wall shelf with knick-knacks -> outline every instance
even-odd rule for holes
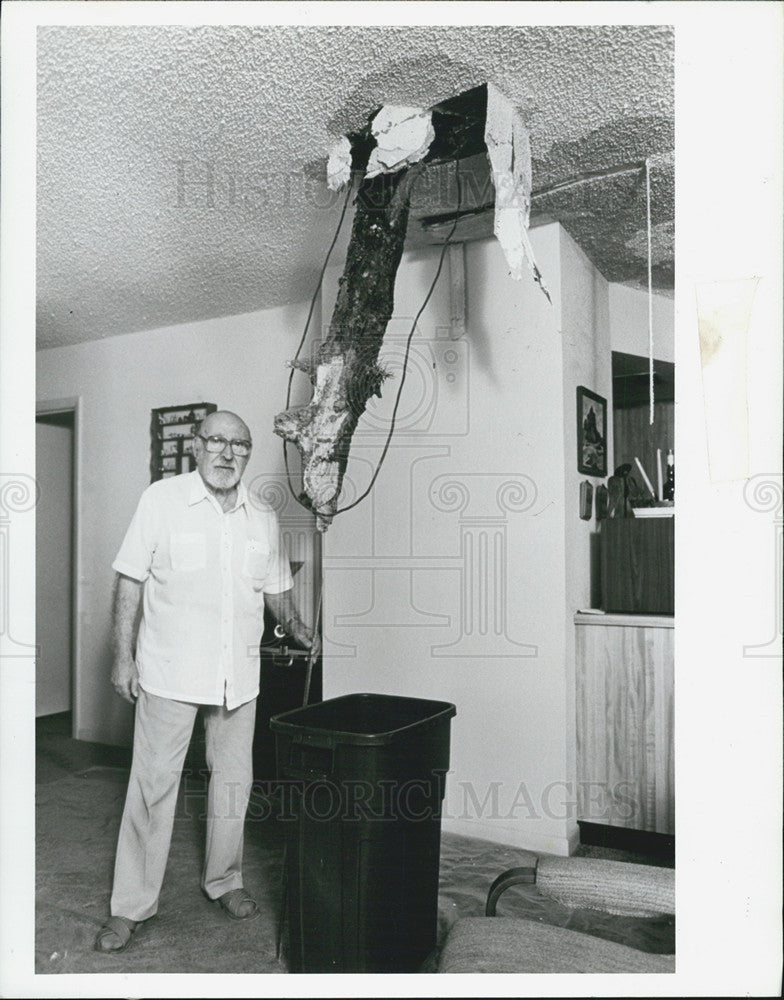
[[[198,424],[208,415],[217,410],[217,404],[201,402],[153,409],[151,413],[151,460],[150,464],[151,482],[192,471],[197,467],[192,452],[193,438]]]

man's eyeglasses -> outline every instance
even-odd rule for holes
[[[250,441],[242,439],[238,439],[228,440],[221,436],[213,435],[206,437],[200,434],[195,435],[200,438],[204,443],[206,451],[210,453],[220,453],[229,445],[234,454],[241,457],[245,457],[250,454],[252,446]]]

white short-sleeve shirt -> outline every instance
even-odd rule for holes
[[[292,580],[275,513],[239,484],[236,506],[225,513],[197,472],[163,479],[145,489],[112,568],[144,584],[143,611],[137,641],[136,659],[141,687],[150,694],[194,703],[225,704],[230,710],[256,697],[259,689],[259,643],[263,627],[264,592],[278,594],[292,588]]]

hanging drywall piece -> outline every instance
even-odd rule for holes
[[[376,147],[371,151],[365,177],[371,178],[381,173],[394,172],[422,160],[427,154],[435,135],[432,123],[432,112],[421,108],[389,105],[382,107],[371,123],[371,132],[376,141]]]
[[[331,148],[328,155],[327,170],[327,185],[330,190],[337,191],[344,187],[351,179],[352,154],[350,141],[346,136],[342,136]]]
[[[530,143],[527,131],[511,103],[492,83],[487,83],[487,109],[485,131],[485,142],[490,160],[495,191],[495,208],[494,233],[501,245],[513,279],[520,280],[527,265],[535,279],[550,300],[549,295],[537,266],[528,234],[532,185]]]

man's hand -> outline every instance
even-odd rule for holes
[[[129,703],[134,704],[139,693],[138,670],[134,658],[128,655],[116,657],[112,668],[111,682],[116,692]]]
[[[310,655],[314,660],[320,656],[322,651],[322,643],[320,635],[312,635],[309,645],[310,645]]]
[[[309,651],[313,659],[317,658],[321,652],[321,641],[320,636],[314,635],[313,631],[298,619],[290,619],[288,631],[300,646]]]
[[[321,652],[321,640],[319,635],[314,635],[313,631],[307,627],[300,617],[293,600],[292,589],[278,594],[265,594],[265,602],[268,607],[282,627],[286,631],[304,648],[310,650],[311,656],[315,659]]]
[[[301,646],[309,650],[310,655],[314,660],[321,654],[321,639],[319,635],[314,635],[313,631],[303,626],[298,632],[292,632],[293,636]]]

